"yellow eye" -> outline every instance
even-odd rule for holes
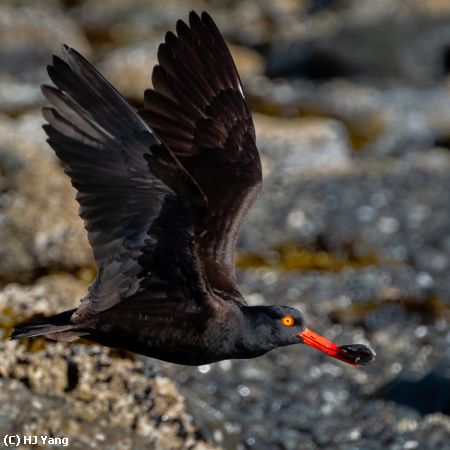
[[[294,325],[294,318],[291,316],[284,316],[281,320],[282,324],[287,327],[290,327]]]

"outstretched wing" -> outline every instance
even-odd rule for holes
[[[199,250],[208,262],[205,268],[217,290],[230,291],[234,286],[234,250],[241,223],[260,189],[261,183],[261,165],[255,142],[255,134],[251,114],[245,100],[240,79],[231,55],[223,38],[210,16],[206,12],[199,16],[193,11],[189,18],[189,26],[180,20],[177,24],[177,35],[169,31],[158,51],[159,65],[155,66],[152,76],[153,89],[145,91],[145,108],[139,112],[197,182],[208,199],[207,229],[199,241]]]
[[[198,186],[169,150],[158,139],[149,127],[110,84],[75,50],[64,46],[63,53],[65,61],[55,56],[47,71],[56,87],[43,86],[43,92],[54,107],[42,109],[48,124],[44,126],[49,143],[65,166],[65,170],[78,192],[77,197],[98,268],[98,274],[85,301],[80,306],[79,313],[104,311],[131,297],[148,298],[155,308],[167,309],[171,300],[189,302],[202,306],[208,301],[195,248],[195,235],[201,231],[206,207],[205,198]]]

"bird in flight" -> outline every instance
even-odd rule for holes
[[[47,73],[55,86],[42,86],[43,93],[52,106],[43,108],[49,144],[61,161],[77,192],[77,199],[98,270],[96,278],[78,307],[38,322],[23,324],[15,328],[11,338],[42,336],[61,341],[73,341],[80,337],[108,346],[123,349],[178,364],[200,365],[225,359],[258,357],[275,348],[303,342],[351,365],[366,364],[374,359],[374,353],[367,347],[356,344],[339,347],[307,328],[300,312],[288,306],[249,306],[239,291],[236,281],[234,262],[235,247],[241,223],[261,188],[262,176],[252,117],[244,96],[241,81],[229,50],[219,30],[208,14],[191,12],[188,24],[178,20],[175,33],[168,32],[158,50],[158,63],[152,73],[153,88],[145,92],[143,109],[137,111],[74,49],[63,46],[63,59],[54,56]]]

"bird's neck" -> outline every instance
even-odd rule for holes
[[[259,356],[281,345],[277,341],[277,337],[275,332],[266,313],[268,307],[262,306],[240,306],[241,318],[240,334],[237,340],[237,349],[252,356]]]

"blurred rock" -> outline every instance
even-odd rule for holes
[[[107,79],[121,94],[135,103],[143,105],[144,91],[152,86],[151,81],[151,76],[153,68],[157,63],[157,51],[161,40],[143,44],[134,44],[118,48],[108,54],[98,67],[100,71]]]
[[[376,395],[381,398],[411,407],[417,410],[422,414],[441,413],[450,416],[450,370],[441,368],[440,370],[434,370],[418,380],[403,374],[379,390]]]
[[[37,347],[31,352],[23,345],[14,341],[0,343],[0,353],[2,360],[0,376],[0,430],[3,435],[12,433],[43,435],[68,438],[70,448],[125,449],[212,450],[217,448],[199,439],[191,417],[186,413],[184,400],[172,382],[167,378],[155,375],[144,363],[114,356],[108,349],[92,346],[57,344]]]
[[[361,85],[349,81],[339,80],[323,83],[314,83],[309,81],[281,82],[273,83],[263,79],[255,79],[247,85],[247,93],[259,111],[290,116],[320,117],[331,118],[341,121],[348,129],[351,149],[366,151],[371,156],[383,157],[389,155],[399,155],[420,150],[425,150],[434,144],[449,148],[450,124],[450,91],[444,83],[429,89],[418,89],[407,87],[378,87]]]
[[[246,81],[254,77],[261,76],[264,71],[264,61],[261,55],[255,51],[247,47],[230,44],[229,45],[230,50],[236,65],[241,79],[245,85]]]
[[[223,2],[219,0],[209,7],[207,9],[226,36],[232,37],[234,41],[247,46],[255,48],[265,48],[276,35],[282,30],[292,30],[298,26],[304,19],[303,14],[307,12],[308,5],[305,0],[292,1],[288,0],[280,0],[275,2],[268,0],[261,0],[256,2],[251,0]]]
[[[84,343],[54,344],[39,339],[0,343],[0,430],[70,436],[70,448],[102,448],[209,449],[202,436],[229,450],[257,449],[316,450],[320,447],[341,450],[399,450],[448,448],[450,421],[445,408],[428,409],[422,416],[415,406],[376,397],[380,390],[410,373],[414,384],[405,384],[408,398],[417,392],[417,380],[428,380],[427,399],[435,406],[443,397],[438,378],[426,378],[449,364],[450,237],[447,199],[450,186],[450,93],[448,83],[448,0],[352,0],[332,1],[252,0],[170,1],[118,0],[108,1],[8,0],[0,5],[0,108],[12,116],[0,118],[0,282],[7,283],[0,292],[0,335],[5,336],[16,322],[37,315],[49,315],[77,305],[94,273],[90,252],[69,181],[44,139],[39,112],[22,114],[41,99],[37,86],[46,79],[45,68],[50,56],[66,40],[91,59],[114,85],[137,106],[149,84],[158,46],[168,29],[174,30],[178,19],[186,20],[191,9],[209,11],[231,46],[244,82],[245,93],[255,111],[255,122],[265,178],[263,191],[245,223],[240,241],[239,286],[250,304],[286,304],[302,309],[308,326],[339,344],[360,343],[371,345],[378,353],[374,365],[356,370],[302,345],[276,350],[263,357],[246,361],[226,361],[197,368],[173,365]],[[284,54],[287,42],[301,45],[307,78],[271,81],[263,75],[261,56],[274,48]],[[183,399],[166,376],[176,381],[196,422],[187,414]],[[339,74],[340,78],[329,80],[321,77]]]
[[[83,273],[80,273],[78,279],[74,276],[61,274],[41,277],[32,285],[28,285],[24,286],[14,283],[7,284],[0,292],[0,314],[2,327],[0,333],[7,334],[15,324],[29,319],[38,315],[47,316],[58,313],[64,310],[74,308],[79,305],[79,301],[86,292],[88,285],[87,280],[83,280]],[[90,274],[84,273],[85,276]]]
[[[183,398],[170,380],[157,374],[151,360],[136,361],[132,356],[96,345],[54,343],[43,339],[11,341],[0,340],[0,405],[0,433],[8,435],[14,427],[15,433],[69,437],[70,448],[127,449],[212,450],[216,448],[199,439],[191,417],[186,412]],[[76,306],[87,287],[86,283],[68,275],[55,275],[40,278],[33,286],[10,284],[0,291],[0,312],[2,331],[8,330],[16,323],[37,315],[49,315]]]
[[[369,253],[375,249],[383,260],[404,261],[412,257],[424,260],[426,244],[432,246],[446,238],[450,226],[443,192],[450,189],[448,171],[450,164],[448,153],[436,150],[427,154],[429,163],[435,156],[440,166],[430,170],[431,164],[422,165],[422,158],[412,155],[408,162],[356,160],[343,172],[331,170],[327,173],[313,177],[302,175],[290,178],[288,169],[283,171],[281,161],[273,181],[269,171],[262,194],[249,214],[243,229],[240,242],[243,248],[253,250],[273,247],[285,241],[296,241],[304,244],[313,243],[319,238],[324,239],[328,249],[338,250],[349,243],[354,243],[358,254]],[[436,273],[445,269],[449,253],[441,249],[434,265],[430,267]],[[414,188],[419,183],[421,187],[420,191]],[[444,297],[450,297],[450,291]]]
[[[371,345],[377,351],[377,359],[373,365],[358,369],[352,368],[301,345],[275,350],[263,357],[245,361],[227,361],[198,368],[179,368],[164,364],[165,369],[180,385],[190,404],[203,409],[204,414],[197,414],[208,435],[219,437],[221,442],[233,442],[237,433],[242,433],[245,445],[268,450],[273,448],[314,449],[318,447],[344,449],[397,449],[396,442],[417,441],[420,448],[427,448],[429,441],[445,447],[446,435],[450,421],[448,416],[422,416],[413,409],[374,397],[377,390],[396,377],[403,367],[409,367],[419,378],[445,362],[449,356],[446,339],[448,328],[444,319],[433,318],[426,327],[416,313],[403,307],[401,299],[391,302],[387,288],[399,289],[400,295],[417,294],[413,292],[413,277],[408,267],[389,267],[356,269],[339,273],[299,272],[285,273],[271,269],[240,271],[240,283],[250,304],[287,304],[301,309],[304,313],[307,326],[339,344],[357,342]],[[377,322],[365,325],[359,321],[352,324],[350,318],[358,308],[366,308],[370,303],[374,314],[378,310]],[[341,308],[342,315],[337,320],[330,311]],[[382,304],[399,307],[390,313]],[[433,392],[433,401],[439,402],[440,392]],[[271,428],[262,425],[261,421],[278,425]]]
[[[0,74],[0,110],[3,112],[13,112],[37,105],[42,102],[42,96],[40,90],[39,83],[29,83],[16,80],[12,77],[4,74]]]
[[[269,248],[295,237],[280,222],[291,223],[293,230],[307,225],[308,218],[299,210],[297,216],[292,208],[286,208],[287,204],[299,198],[298,190],[301,183],[310,180],[339,174],[351,170],[352,164],[348,148],[345,128],[337,122],[330,120],[306,120],[273,118],[254,114],[258,148],[261,152],[264,178],[263,191],[252,208],[246,221],[239,241],[242,248],[252,250],[261,246],[261,235],[265,235],[263,247]],[[270,222],[271,231],[265,226]],[[300,197],[305,198],[304,193]],[[280,214],[281,209],[285,212]]]
[[[277,184],[282,182],[286,188],[292,182],[298,182],[299,178],[345,170],[351,166],[350,152],[348,146],[348,138],[345,128],[338,121],[320,119],[312,120],[287,119],[270,117],[254,113],[254,119],[256,131],[258,148],[262,154],[265,171],[266,182]]]
[[[47,82],[46,68],[53,53],[59,53],[62,43],[72,46],[88,57],[90,53],[90,47],[82,32],[72,20],[62,13],[60,9],[54,5],[47,9],[45,5],[29,4],[21,6],[14,6],[1,3],[0,8],[0,111],[7,112],[17,112],[41,102],[39,86],[42,82]]]
[[[450,12],[450,4],[445,0],[379,0],[375,3],[370,0],[360,0],[356,1],[352,0],[309,0],[310,7],[309,11],[316,12],[324,10],[330,10],[334,13],[341,13],[346,19],[357,18],[369,20],[374,18],[385,17],[392,17],[393,15],[402,16],[409,16],[414,15],[418,16],[427,15],[437,15]]]
[[[16,120],[4,117],[0,118],[0,188],[0,239],[2,243],[0,251],[0,278],[11,279],[29,276],[32,271],[41,268],[70,270],[92,264],[91,252],[82,222],[78,215],[78,206],[75,200],[75,192],[52,151],[47,145],[41,127],[44,121],[40,113],[36,112],[23,116]]]
[[[372,17],[368,20],[360,16],[355,16],[348,20],[339,21],[335,28],[321,34],[298,36],[294,33],[286,37],[289,41],[283,40],[275,43],[267,64],[267,72],[270,77],[288,77],[318,80],[337,78],[350,78],[375,84],[390,82],[405,83],[423,87],[432,85],[437,81],[443,80],[448,71],[448,51],[450,43],[450,15],[405,15],[397,13],[389,16],[385,15]]]
[[[274,39],[273,53],[268,62],[268,72],[275,77],[290,77],[296,80],[289,83],[278,80],[275,85],[255,79],[247,91],[266,100],[266,108],[274,108],[283,113],[330,117],[342,121],[349,129],[351,148],[367,150],[377,155],[391,155],[426,149],[435,144],[448,147],[450,132],[450,98],[447,80],[448,70],[448,49],[450,45],[450,9],[437,13],[429,1],[427,6],[419,2],[342,2],[347,7],[338,13],[329,11],[307,18],[297,26]],[[273,99],[272,106],[267,100]]]
[[[82,27],[85,32],[99,47],[118,46],[128,44],[147,42],[155,38],[162,39],[165,33],[170,29],[175,29],[176,21],[180,19],[186,19],[191,10],[201,11],[205,9],[205,3],[201,0],[187,2],[176,0],[169,0],[164,2],[153,0],[114,0],[106,2],[95,0],[87,0],[77,4],[70,12],[70,16]]]
[[[71,17],[81,24],[88,36],[100,46],[119,45],[141,42],[157,37],[161,38],[168,29],[174,30],[177,20],[182,19],[187,21],[190,10],[194,10],[199,13],[206,10],[214,19],[226,37],[233,37],[233,42],[253,47],[267,45],[272,35],[282,28],[292,28],[301,18],[301,14],[306,11],[307,5],[305,1],[278,0],[277,2],[266,0],[255,2],[250,0],[242,1],[215,1],[195,0],[188,2],[177,0],[170,0],[165,2],[140,0],[116,0],[105,3],[98,0],[86,0],[73,8],[70,12]]]

